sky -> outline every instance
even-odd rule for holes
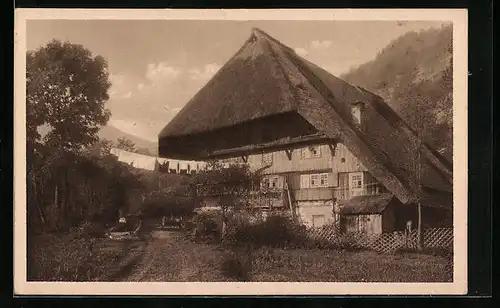
[[[237,51],[249,37],[253,27],[257,27],[293,49],[300,55],[338,76],[372,59],[393,40],[409,31],[418,31],[433,27],[440,27],[442,23],[422,21],[233,21],[156,20],[28,20],[27,25],[27,50],[35,50],[54,39],[82,45],[95,55],[101,55],[107,60],[112,84],[109,92],[110,98],[106,107],[113,113],[108,124],[137,137],[156,142],[158,133],[196,93]]]

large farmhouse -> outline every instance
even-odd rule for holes
[[[451,164],[427,144],[421,141],[416,133],[378,96],[362,88],[349,84],[299,56],[291,49],[259,29],[254,29],[250,37],[241,48],[159,133],[159,156],[186,160],[205,161],[216,159],[245,162],[261,172],[264,188],[282,193],[282,205],[300,217],[305,224],[316,227],[331,222],[335,216],[333,210],[338,214],[359,215],[345,227],[370,230],[376,234],[404,228],[408,221],[417,222],[417,205],[421,205],[424,224],[434,225],[450,223],[453,177]],[[369,218],[360,219],[363,215]]]

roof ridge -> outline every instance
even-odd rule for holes
[[[280,46],[280,47],[285,49],[285,50],[294,52],[293,49],[287,46],[264,31],[258,28],[254,27],[253,29],[252,27],[252,36],[254,36],[259,39],[263,39],[271,42]]]

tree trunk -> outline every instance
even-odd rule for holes
[[[41,201],[44,199],[40,196],[41,192],[38,186],[36,175],[32,174],[30,175],[32,187],[31,193],[33,194],[31,199],[34,204],[35,202],[35,205],[37,209],[40,220],[42,223],[42,225],[45,225],[45,219],[41,206]]]

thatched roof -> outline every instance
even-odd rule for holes
[[[420,172],[416,171],[416,151],[420,140],[415,132],[378,96],[359,87],[351,85],[312,63],[300,57],[291,49],[262,31],[254,28],[250,37],[242,47],[188,103],[159,134],[159,155],[186,155],[210,157],[247,154],[296,145],[302,135],[311,136],[311,129],[301,128],[303,133],[290,133],[291,138],[276,135],[275,140],[269,141],[269,136],[288,122],[284,121],[263,133],[255,134],[261,141],[245,136],[245,127],[255,129],[255,123],[272,123],[281,115],[295,114],[314,128],[313,132],[322,136],[321,140],[342,143],[367,167],[371,174],[404,203],[414,202],[418,194],[414,183],[419,181],[424,186],[452,193],[452,166],[446,159],[426,144],[421,145]],[[218,136],[214,139],[238,139],[238,144],[225,143],[217,149],[211,148],[214,142],[206,144],[207,136]],[[361,126],[356,124],[351,114],[351,104],[362,103],[363,109]],[[194,151],[197,146],[204,147],[203,151]],[[176,152],[180,148],[189,153]]]
[[[345,215],[368,214],[381,214],[395,197],[394,195],[389,193],[375,195],[357,196],[347,200],[340,202],[340,213]]]

